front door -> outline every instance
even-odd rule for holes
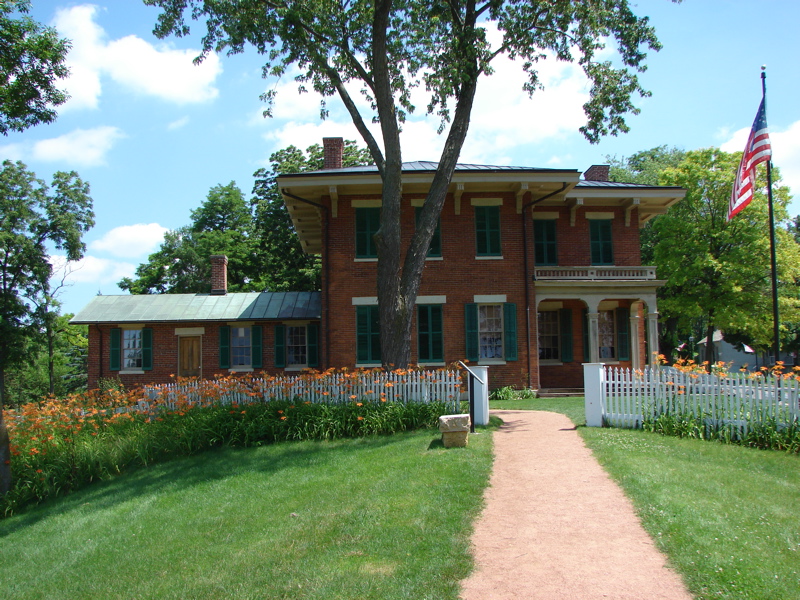
[[[201,373],[201,336],[192,336],[188,337],[179,337],[179,362],[178,375],[181,377],[200,377]]]

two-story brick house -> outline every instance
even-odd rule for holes
[[[581,362],[608,362],[637,367],[647,361],[647,339],[657,340],[656,291],[661,284],[653,267],[640,266],[639,226],[683,197],[683,189],[608,182],[608,167],[594,167],[581,176],[576,170],[458,164],[426,262],[412,334],[412,362],[435,367],[463,359],[490,366],[490,385],[538,388],[582,387]],[[381,180],[375,167],[341,168],[342,139],[325,138],[325,169],[278,177],[278,183],[305,252],[322,255],[322,290],[315,294],[227,294],[221,257],[217,257],[212,294],[147,296],[99,296],[72,320],[90,324],[90,386],[100,377],[118,376],[127,384],[168,379],[170,374],[197,374],[205,376],[232,371],[281,372],[309,367],[369,367],[381,365],[376,282],[377,259],[372,234],[377,230],[381,203]],[[437,163],[415,162],[403,164],[403,232],[408,242]]]

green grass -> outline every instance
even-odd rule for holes
[[[457,598],[459,581],[470,571],[469,539],[472,517],[479,513],[491,466],[491,435],[471,435],[468,449],[443,449],[437,432],[429,430],[388,436],[321,442],[289,442],[249,449],[223,448],[157,465],[85,489],[0,521],[0,564],[4,600],[54,598],[332,599]]]
[[[622,487],[635,506],[645,528],[683,577],[693,595],[698,599],[761,600],[780,600],[800,598],[800,456],[772,450],[759,450],[709,441],[671,437],[635,430],[578,427],[578,431],[603,466]],[[582,398],[491,401],[490,408],[549,410],[566,414],[577,426],[586,423]]]

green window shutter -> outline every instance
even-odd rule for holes
[[[380,207],[368,207],[364,208],[355,208],[356,237],[356,258],[373,258],[377,257],[377,251],[375,246],[373,237],[379,228],[380,212]]]
[[[431,316],[430,320],[431,328],[431,359],[437,361],[444,361],[443,344],[443,327],[442,306],[437,305],[430,307],[431,311]]]
[[[115,328],[110,330],[110,363],[109,368],[113,371],[119,371],[121,367],[121,329]]]
[[[556,229],[556,220],[538,220],[534,222],[534,239],[535,261],[536,265],[558,265],[557,254]]]
[[[503,306],[504,328],[504,357],[506,361],[516,361],[518,357],[517,342],[517,334],[516,305],[513,303],[505,303]]]
[[[277,324],[274,328],[274,334],[275,338],[274,345],[274,366],[277,368],[284,368],[286,365],[285,349],[286,329],[284,325]]]
[[[379,318],[379,311],[377,306],[357,306],[356,322],[357,346],[357,362],[363,364],[375,364],[380,363],[380,341]]]
[[[589,344],[589,328],[588,309],[583,309],[582,312],[583,336],[583,362],[590,362],[591,358],[591,354]]]
[[[618,356],[618,360],[630,360],[630,312],[629,308],[621,307],[616,309],[616,317]]]
[[[479,359],[479,340],[478,317],[478,305],[473,303],[467,303],[465,307],[466,348],[466,356],[467,360],[477,362]]]
[[[307,363],[309,368],[315,368],[319,367],[319,323],[310,323],[307,327],[306,335],[307,343]]]
[[[226,369],[230,368],[230,326],[220,326],[218,330],[219,338],[219,368]]]
[[[263,329],[261,325],[256,325],[251,328],[251,366],[254,368],[262,368],[263,364],[262,333]]]
[[[142,370],[153,370],[153,332],[152,328],[142,328]]]
[[[476,239],[476,251],[478,256],[499,256],[503,253],[501,251],[500,228],[500,207],[496,206],[475,206],[475,213]]]
[[[440,219],[438,217],[437,222],[428,252],[426,256],[431,257],[442,257],[441,242]],[[415,224],[419,222],[420,215],[423,207],[415,207]]]
[[[612,220],[590,220],[590,229],[591,259],[592,265],[613,265]]]
[[[572,322],[572,310],[568,308],[559,310],[559,318],[561,361],[565,363],[573,362]]]

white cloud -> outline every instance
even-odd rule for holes
[[[773,154],[772,158],[773,164],[780,169],[783,183],[789,186],[796,197],[800,197],[800,121],[796,121],[783,131],[770,131],[770,140]],[[728,140],[721,145],[720,149],[727,152],[743,151],[751,128],[747,127],[733,132]]]
[[[161,244],[168,229],[156,223],[143,224],[139,224],[116,227],[108,232],[101,238],[90,243],[89,248],[95,251],[106,252],[114,256],[124,258],[137,258],[151,253]]]
[[[117,141],[125,136],[121,129],[109,126],[104,126],[91,129],[77,129],[67,134],[54,138],[38,141],[32,145],[30,153],[34,159],[45,161],[68,161],[72,164],[88,166],[94,166],[104,164],[106,155]]]
[[[198,66],[191,61],[200,53],[196,50],[177,50],[165,45],[156,46],[136,36],[131,35],[117,40],[108,41],[106,33],[95,21],[99,8],[89,4],[57,10],[54,23],[60,34],[71,39],[73,45],[68,57],[71,74],[64,84],[72,98],[63,108],[96,108],[102,91],[102,78],[107,77],[130,90],[180,104],[205,102],[216,98],[219,92],[213,84],[223,70],[218,55],[211,54]]]
[[[66,285],[89,283],[98,285],[115,283],[124,277],[131,277],[135,275],[136,264],[116,261],[86,255],[82,260],[71,262],[67,265],[68,273],[65,280]],[[54,255],[50,257],[50,261],[56,271],[55,276],[60,279],[59,271],[64,267],[67,258],[62,255]]]
[[[183,117],[183,118],[176,120],[172,122],[167,125],[167,130],[172,131],[179,129],[187,125],[190,120],[188,116]]]

